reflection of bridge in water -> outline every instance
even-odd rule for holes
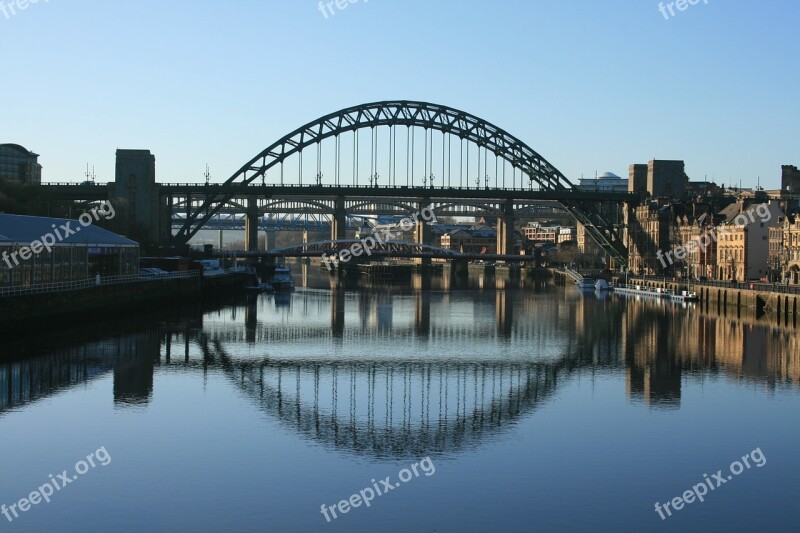
[[[682,381],[720,372],[757,376],[771,386],[785,374],[770,368],[796,354],[796,343],[764,339],[766,333],[716,318],[698,322],[675,310],[613,300],[600,311],[591,300],[563,301],[548,294],[528,294],[498,291],[493,301],[483,296],[482,305],[460,321],[442,315],[439,304],[452,305],[455,294],[421,293],[404,296],[323,293],[295,294],[294,308],[302,312],[306,296],[309,308],[318,305],[302,329],[273,312],[259,322],[259,305],[252,303],[205,315],[202,322],[190,320],[166,321],[123,331],[109,331],[106,340],[71,340],[73,347],[41,350],[39,355],[0,364],[0,416],[93,380],[113,378],[113,394],[116,408],[147,405],[153,393],[155,371],[161,375],[160,386],[168,386],[171,372],[224,375],[259,410],[302,439],[345,452],[385,457],[408,457],[472,449],[503,433],[548,401],[576,372],[609,370],[623,374],[629,399],[646,401],[653,408],[680,408]],[[758,368],[739,364],[755,357],[744,357],[753,336],[783,358],[758,358]],[[459,300],[459,313],[469,307],[470,293]],[[696,343],[673,342],[673,338],[696,339]],[[329,306],[331,322],[339,332],[326,325]],[[5,353],[17,352],[13,345]]]
[[[0,415],[93,380],[113,376],[116,407],[145,405],[153,395],[154,372],[221,372],[262,411],[304,439],[353,453],[390,457],[411,457],[472,448],[504,431],[545,401],[579,364],[575,351],[543,361],[526,356],[502,360],[495,354],[474,353],[458,358],[415,360],[398,355],[390,358],[363,357],[338,360],[321,357],[272,357],[241,355],[248,327],[240,318],[223,329],[211,318],[201,327],[168,323],[116,338],[88,342],[77,347],[51,350],[47,354],[0,365]],[[498,326],[489,324],[471,331],[467,328],[431,328],[426,335],[446,340],[450,334],[483,341],[497,339]],[[391,329],[375,328],[371,337],[363,324],[353,323],[342,337],[351,347],[368,340],[379,343],[391,337]],[[259,347],[293,341],[300,330],[290,328],[282,336],[280,326],[260,325]],[[323,328],[312,327],[308,332],[312,343],[325,338]],[[416,336],[415,328],[399,328],[396,334]],[[520,327],[518,334],[534,339],[538,334]],[[230,314],[241,317],[241,307]]]
[[[531,412],[554,393],[557,387],[579,364],[567,356],[557,361],[534,362],[470,361],[417,361],[411,362],[362,359],[345,361],[317,360],[238,359],[228,354],[221,339],[203,335],[196,340],[203,350],[203,361],[190,362],[190,367],[218,367],[266,413],[306,439],[349,452],[387,457],[412,457],[470,448],[512,426],[517,419]]]
[[[343,291],[321,292],[301,292],[295,295],[294,304],[307,305],[311,302],[330,304],[330,323],[303,323],[281,324],[261,323],[258,319],[258,299],[249,299],[245,311],[244,327],[231,327],[230,323],[220,324],[210,323],[205,325],[205,331],[224,342],[281,343],[297,341],[310,342],[333,339],[341,343],[363,343],[377,340],[418,339],[443,342],[471,338],[516,340],[530,342],[535,347],[553,326],[548,320],[515,320],[515,305],[519,303],[515,290],[495,291],[493,311],[495,320],[470,322],[437,320],[431,308],[452,299],[452,294],[444,293],[417,292],[401,302],[405,307],[396,312],[406,315],[411,311],[413,320],[398,324],[394,317],[398,304],[395,296],[384,294],[357,295]],[[348,310],[353,304],[357,304],[357,321],[352,315],[347,322]],[[473,304],[472,300],[465,298],[459,302]],[[486,305],[485,297],[480,301]]]

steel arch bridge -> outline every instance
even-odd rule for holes
[[[511,215],[516,199],[556,199],[578,220],[601,248],[622,265],[627,265],[627,254],[619,228],[597,204],[603,193],[588,194],[577,189],[561,172],[525,143],[504,130],[476,116],[447,106],[415,101],[398,100],[369,103],[343,109],[310,122],[273,143],[245,164],[222,184],[198,201],[186,200],[186,222],[173,237],[175,243],[185,243],[231,200],[260,178],[264,187],[253,187],[264,197],[271,197],[273,191],[285,192],[284,164],[291,156],[299,156],[299,183],[288,187],[312,195],[326,193],[340,199],[343,207],[345,194],[384,199],[394,197],[451,200],[495,199],[500,213]],[[397,126],[407,126],[406,163],[410,153],[412,169],[414,165],[414,151],[409,148],[409,135],[415,151],[414,128],[425,129],[425,168],[421,188],[412,181],[398,188],[396,170],[393,184],[390,166],[387,186],[379,188],[377,166],[374,161],[378,154],[376,128],[389,127],[389,161],[396,163]],[[470,145],[477,146],[478,152],[476,187],[444,187],[445,167],[449,177],[452,160],[452,136],[460,140],[462,155],[458,158],[463,171],[463,145],[467,143],[467,184],[470,179]],[[342,186],[340,142],[344,133],[353,132],[354,186]],[[358,187],[359,133],[362,129],[371,131],[369,187]],[[329,139],[336,141],[334,184],[331,188],[322,184],[322,142]],[[303,149],[316,148],[317,158],[316,184],[303,185]],[[433,187],[434,165],[433,131],[439,131],[442,139],[441,186]],[[526,175],[531,187],[505,187],[506,169],[510,164],[513,185],[518,172],[520,185]],[[637,201],[633,195],[605,193],[606,200],[617,202]],[[494,188],[490,187],[488,153],[494,154],[495,162]],[[481,150],[484,158],[485,187],[481,187]],[[329,202],[316,202],[320,209],[337,210]],[[502,186],[500,185],[499,160],[503,161]],[[280,172],[280,181],[271,179]]]

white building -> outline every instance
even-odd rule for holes
[[[594,178],[581,178],[579,181],[579,189],[588,192],[628,192],[628,179],[622,178],[611,172],[605,172]]]
[[[744,209],[742,201],[729,205],[721,213],[726,219],[717,228],[717,265],[719,279],[745,281],[767,278],[769,270],[768,260],[769,254],[769,229],[778,224],[780,219],[784,214],[776,202],[754,204]]]

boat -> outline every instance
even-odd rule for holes
[[[579,289],[586,290],[595,290],[595,286],[596,280],[590,277],[583,277],[578,281],[576,281],[576,285]]]
[[[679,302],[688,302],[699,301],[699,297],[697,293],[693,291],[688,290],[684,290],[679,294],[671,294],[671,300]]]
[[[692,291],[682,291],[679,295],[668,289],[643,287],[642,285],[630,286],[622,285],[613,287],[614,292],[629,296],[638,296],[660,300],[670,300],[676,302],[687,302],[700,300],[698,295]]]
[[[290,268],[286,267],[276,267],[275,272],[270,282],[275,291],[282,291],[293,290],[295,286],[293,278],[292,279]]]
[[[252,293],[273,292],[275,288],[269,283],[259,283],[259,284],[251,286],[246,287],[245,290]]]
[[[644,287],[640,285],[631,286],[623,285],[614,287],[614,292],[623,294],[648,297],[657,299],[661,299],[669,297],[669,293],[663,289]]]

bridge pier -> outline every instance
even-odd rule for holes
[[[345,199],[343,196],[337,196],[335,202],[334,213],[331,220],[331,240],[341,240],[346,238],[347,219],[346,218]]]
[[[469,262],[465,259],[452,259],[451,262],[451,277],[462,278],[467,278],[469,273]]]
[[[266,243],[265,250],[274,250],[277,246],[276,242],[277,240],[277,230],[272,229],[268,229],[266,232]]]
[[[247,206],[245,226],[245,245],[246,251],[258,251],[258,207],[256,198],[250,197],[247,201]]]
[[[513,209],[513,200],[509,199],[502,204],[502,215],[497,218],[497,254],[504,255],[515,253],[514,247],[515,243],[514,234],[515,215]]]
[[[420,216],[417,216],[414,229],[415,235],[415,241],[417,244],[430,245],[432,244],[432,233],[431,226],[422,220]],[[417,213],[418,215],[431,204],[430,198],[423,198],[422,201],[417,204]],[[415,263],[419,265],[427,266],[431,266],[431,258],[416,258]]]

